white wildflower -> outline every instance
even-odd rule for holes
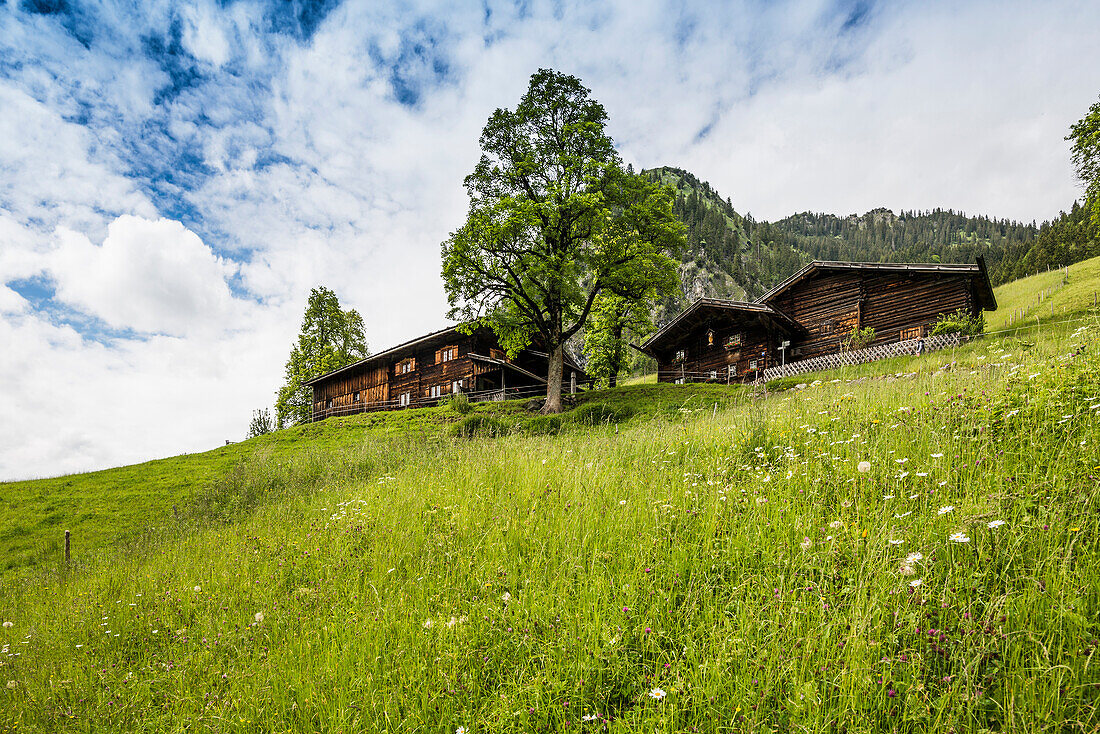
[[[808,550],[812,545],[812,541],[808,537],[804,537],[800,543],[800,547],[804,550]]]
[[[502,594],[501,599],[506,603],[510,602],[512,597],[511,597],[510,593],[506,591]]]
[[[840,519],[832,521],[828,526],[833,529],[839,529],[843,527],[844,523]]]
[[[2,626],[5,628],[10,628],[13,626],[13,622],[9,621],[4,621]]]
[[[970,542],[970,538],[966,534],[962,532],[955,532],[950,535],[949,538],[952,541],[959,543],[966,543]]]
[[[948,505],[940,508],[937,512],[938,515],[943,515],[952,512],[955,507]]]
[[[912,563],[920,561],[924,558],[922,553],[918,552],[912,552],[906,556],[905,562]]]
[[[200,585],[196,585],[193,589],[194,592],[197,593],[201,592],[201,587]]]
[[[904,540],[900,539],[892,539],[889,541],[890,545],[899,545],[904,543]]]
[[[919,587],[922,583],[922,579],[915,579],[909,582],[909,586],[914,588]]]
[[[871,465],[869,461],[862,461],[858,463],[857,468],[860,473],[866,473],[870,471]]]
[[[264,615],[262,611],[261,612],[257,612],[254,616],[255,621],[258,625],[258,623],[262,623],[264,620]]]
[[[648,695],[652,698],[659,700],[664,698],[668,694],[663,689],[659,688],[655,688],[650,691]]]
[[[1006,521],[1002,520],[994,520],[989,522],[987,526],[988,528],[993,529],[1004,525]]]

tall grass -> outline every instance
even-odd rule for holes
[[[0,728],[21,731],[597,731],[1096,731],[1100,685],[1094,655],[1100,635],[1098,560],[1100,361],[1088,331],[1043,340],[989,340],[960,351],[952,371],[918,369],[890,380],[846,377],[761,398],[641,413],[622,425],[576,426],[557,435],[473,439],[364,433],[353,445],[302,456],[257,455],[196,496],[185,517],[133,547],[45,576],[0,598],[0,697]]]

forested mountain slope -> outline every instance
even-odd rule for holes
[[[760,222],[738,212],[731,201],[687,171],[669,166],[642,172],[652,179],[672,186],[676,192],[674,211],[687,227],[687,245],[681,269],[684,303],[703,296],[749,299],[757,297],[811,260],[843,260],[881,262],[973,262],[976,257],[984,256],[994,283],[1001,283],[1038,268],[1068,263],[1047,260],[1073,256],[1075,262],[1094,253],[1082,244],[1071,247],[1061,246],[1065,228],[1044,224],[1049,243],[1039,251],[1040,229],[1037,225],[946,210],[892,212],[881,207],[861,215],[843,216],[806,212],[773,222]]]

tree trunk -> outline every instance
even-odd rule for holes
[[[563,369],[564,346],[560,343],[550,351],[547,381],[547,397],[541,412],[545,414],[556,414],[562,412],[562,401],[561,396]]]

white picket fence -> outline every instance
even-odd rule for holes
[[[923,352],[929,352],[956,346],[970,338],[957,333],[946,334],[879,345],[865,349],[841,352],[789,363],[783,366],[776,366],[765,369],[762,376],[757,382],[765,382],[778,378],[854,365],[899,356],[912,356],[918,353],[919,345],[923,340]]]

